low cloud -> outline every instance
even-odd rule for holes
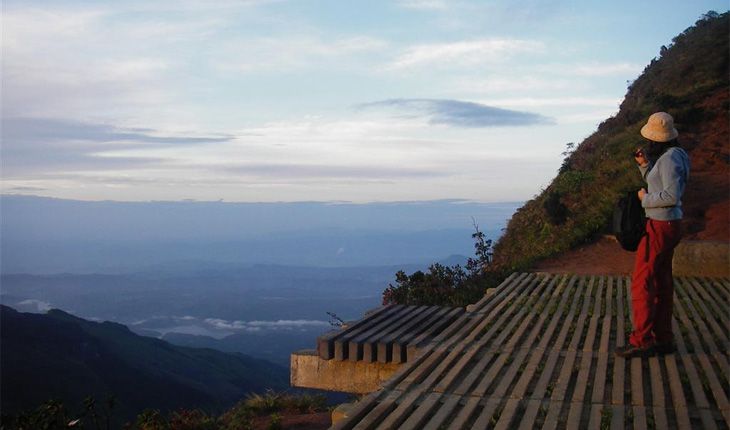
[[[249,175],[264,178],[312,178],[321,179],[325,178],[354,179],[374,179],[378,180],[400,178],[418,178],[444,176],[444,173],[433,169],[401,167],[363,166],[312,164],[287,164],[261,163],[231,167],[226,170],[230,172],[245,176]]]
[[[328,321],[298,319],[300,320],[277,320],[263,321],[259,320],[249,321],[239,321],[241,320],[231,321],[214,318],[208,318],[203,321],[216,329],[228,330],[245,331],[278,330],[289,330],[306,328],[311,327],[327,327],[330,325]]]
[[[29,186],[14,186],[16,187],[12,187],[5,189],[4,190],[4,191],[13,192],[37,192],[46,191],[46,188]]]
[[[44,313],[52,309],[52,305],[48,302],[34,299],[28,299],[17,303],[16,306],[20,309],[26,311],[33,312]]]
[[[625,62],[621,63],[598,63],[578,64],[563,70],[567,74],[573,73],[578,76],[593,77],[620,76],[636,76],[643,70],[644,66],[640,64],[628,63]]]
[[[446,1],[442,0],[399,0],[397,3],[400,7],[408,9],[442,11],[448,9],[448,5]]]
[[[121,128],[110,125],[48,118],[11,117],[2,119],[3,148],[2,165],[5,175],[12,176],[19,174],[27,175],[36,172],[58,172],[62,170],[94,170],[131,167],[163,162],[161,158],[138,156],[132,157],[108,156],[107,152],[123,150],[222,143],[233,140],[234,136],[171,136],[152,129],[130,128]]]
[[[383,50],[389,45],[385,40],[364,36],[337,38],[332,40],[304,35],[279,38],[236,39],[228,41],[216,49],[213,55],[213,64],[219,70],[225,72],[245,73],[266,71],[290,73],[294,70],[313,67],[351,67],[359,56],[375,53]]]
[[[522,126],[546,124],[552,124],[552,119],[534,113],[504,109],[472,102],[444,99],[390,99],[359,105],[360,109],[385,108],[394,108],[412,113],[416,116],[424,116],[428,118],[430,124],[441,124],[460,127],[486,127],[509,126]]]
[[[392,70],[406,69],[423,66],[434,67],[451,67],[503,61],[517,54],[526,53],[540,53],[544,51],[544,43],[530,40],[493,38],[446,43],[426,44],[411,46],[386,68]]]
[[[194,137],[184,136],[161,136],[156,134],[155,130],[147,128],[132,128],[126,129],[104,124],[97,124],[68,120],[44,118],[12,117],[2,119],[3,131],[3,140],[8,143],[47,140],[68,140],[94,142],[137,142],[157,144],[194,144],[224,142],[232,140],[233,136]]]
[[[490,101],[501,106],[522,107],[543,107],[547,106],[568,107],[618,107],[622,99],[618,98],[602,97],[577,97],[569,96],[567,97],[532,97],[510,98],[490,99]]]

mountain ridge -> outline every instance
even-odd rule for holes
[[[3,414],[11,414],[32,408],[51,398],[58,398],[70,405],[77,405],[89,395],[101,400],[112,394],[118,402],[114,413],[119,423],[131,419],[145,408],[172,410],[183,407],[192,407],[221,412],[249,393],[288,387],[288,370],[275,364],[236,353],[225,353],[211,349],[180,347],[161,340],[137,335],[121,324],[110,322],[91,322],[56,309],[44,314],[22,313],[0,304],[2,348],[0,355],[3,364],[0,368]]]

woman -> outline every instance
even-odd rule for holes
[[[671,325],[673,298],[672,258],[674,249],[681,239],[682,197],[687,181],[690,167],[687,153],[677,145],[678,133],[674,126],[673,118],[664,111],[652,114],[641,130],[641,135],[649,141],[645,149],[636,151],[634,155],[642,175],[648,185],[648,191],[643,188],[637,192],[647,215],[646,234],[641,240],[636,255],[631,287],[633,310],[633,331],[627,345],[616,349],[616,355],[627,358],[658,353],[663,354],[675,351]]]

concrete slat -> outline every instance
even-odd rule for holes
[[[441,406],[433,417],[430,418],[426,424],[422,428],[422,430],[439,430],[446,422],[449,417],[457,407],[461,398],[459,396],[451,395],[446,395]]]
[[[439,405],[441,394],[437,393],[430,393],[425,399],[414,411],[408,418],[407,420],[403,422],[399,428],[399,430],[413,430],[411,429],[422,430],[427,419]]]
[[[630,358],[630,374],[631,396],[631,405],[636,406],[645,406],[643,388],[642,365],[642,358],[638,357]]]
[[[394,339],[392,347],[392,362],[401,363],[408,361],[407,352],[407,346],[416,339],[420,338],[424,340],[434,336],[453,321],[458,315],[464,312],[459,308],[453,308],[441,307],[438,311],[429,317],[423,324],[424,329],[418,332],[414,331],[409,332],[398,338]]]
[[[675,413],[677,424],[679,429],[690,429],[691,427],[687,404],[677,364],[675,355],[669,355],[665,357],[665,367],[666,365],[668,383],[672,400],[673,409]],[[674,325],[676,328],[676,320]],[[674,332],[677,332],[675,327]]]
[[[710,299],[709,293],[706,290],[705,286],[695,278],[685,279],[685,282],[689,282],[694,288],[686,288],[690,293],[707,317],[706,320],[712,330],[713,334],[718,337],[721,343],[727,345],[729,333],[727,328],[730,324],[727,317],[727,309],[718,309],[714,300]]]
[[[545,352],[545,347],[544,339],[549,339],[557,326],[559,319],[568,297],[568,294],[562,294],[565,283],[561,282],[558,287],[554,289],[550,299],[541,313],[540,318],[525,343],[530,350],[530,358],[523,372],[512,391],[512,397],[517,398],[522,398],[526,391],[530,382],[537,371],[540,363]],[[542,337],[540,344],[535,348],[530,347],[546,322],[548,318],[552,319]],[[550,317],[544,309],[550,309],[555,306],[559,299],[558,311]],[[559,277],[555,277],[551,282],[551,286],[555,284]]]
[[[440,307],[434,306],[424,306],[419,308],[409,321],[403,320],[394,325],[395,330],[383,335],[373,343],[377,342],[377,361],[383,363],[389,362],[393,361],[392,356],[392,350],[394,341],[398,338],[403,336],[406,332],[420,331],[425,328],[420,324],[432,314],[438,311]]]
[[[472,316],[468,314],[461,313],[455,321],[449,321],[447,320],[441,321],[431,329],[423,333],[406,346],[407,357],[407,361],[412,361],[422,348],[429,342],[433,344],[438,344],[445,341],[453,336],[453,333],[457,331],[462,327],[473,321]],[[431,336],[438,331],[441,331],[435,337]]]
[[[396,392],[391,392],[361,419],[353,428],[355,430],[366,430],[375,429],[385,416],[391,411],[396,408],[396,401],[400,394]]]
[[[346,329],[341,335],[334,339],[334,359],[341,361],[348,358],[349,350],[348,342],[352,338],[357,336],[364,331],[384,320],[390,315],[399,311],[405,307],[401,305],[386,306],[383,312],[378,313],[378,314],[364,319],[361,324]]]
[[[584,341],[582,351],[593,351],[593,347],[597,333],[597,329],[600,318],[600,313],[602,306],[604,283],[604,279],[602,276],[598,282],[597,290],[595,294],[594,305],[590,319],[588,330]]]
[[[509,399],[506,403],[494,428],[496,430],[504,430],[513,428],[511,424],[519,406],[520,406],[521,400],[517,399]]]
[[[604,299],[605,303],[605,313],[602,318],[601,337],[599,343],[598,356],[595,374],[593,380],[593,388],[591,398],[593,403],[604,403],[604,394],[607,378],[609,351],[609,347],[611,331],[612,313],[613,278],[610,277],[606,280],[607,286]]]
[[[653,407],[652,412],[653,410],[654,422],[654,428],[659,429],[669,429],[669,422],[667,416],[667,410],[663,408],[657,407]]]
[[[488,398],[486,401],[484,406],[473,425],[472,429],[485,429],[493,426],[492,420],[496,411],[499,406],[500,402],[498,399]]]
[[[589,414],[588,429],[601,429],[602,411],[605,405],[599,404],[595,404],[595,403],[591,405],[590,413]]]
[[[328,360],[334,358],[334,343],[336,339],[345,336],[350,331],[358,328],[368,323],[368,321],[373,319],[390,308],[387,306],[383,306],[372,311],[369,315],[354,323],[353,325],[341,330],[335,330],[318,337],[317,342],[317,349],[321,358]]]
[[[661,373],[659,358],[655,356],[648,359],[649,365],[649,370],[650,382],[652,397],[652,405],[661,408],[666,407],[665,403],[664,382]]]
[[[387,430],[388,429],[397,430],[403,422],[412,412],[415,409],[417,401],[423,394],[423,390],[416,390],[401,396],[400,401],[396,409],[378,424],[379,429]]]
[[[455,417],[448,425],[448,430],[467,430],[469,422],[472,417],[477,409],[481,398],[477,397],[468,397],[463,407]]]
[[[646,408],[639,406],[633,406],[633,429],[638,430],[647,430],[647,423]]]
[[[624,417],[624,405],[613,405],[611,408],[611,413],[610,430],[622,430],[626,428]]]
[[[356,337],[349,341],[349,349],[348,360],[353,361],[362,360],[369,363],[376,361],[377,348],[376,343],[379,339],[398,327],[401,323],[406,323],[421,311],[422,308],[417,306],[407,306],[399,312],[393,314],[388,318]]]

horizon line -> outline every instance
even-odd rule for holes
[[[221,199],[215,200],[201,200],[193,199],[171,200],[113,200],[109,199],[97,200],[87,200],[29,194],[0,192],[0,198],[16,197],[41,199],[85,203],[192,203],[196,203],[243,204],[308,204],[335,205],[394,205],[399,204],[404,205],[415,204],[441,203],[456,204],[524,204],[527,200],[505,201],[489,201],[460,198],[427,199],[421,200],[398,200],[366,201],[361,202],[342,200],[301,200],[285,201],[281,200],[277,201],[234,201]]]

